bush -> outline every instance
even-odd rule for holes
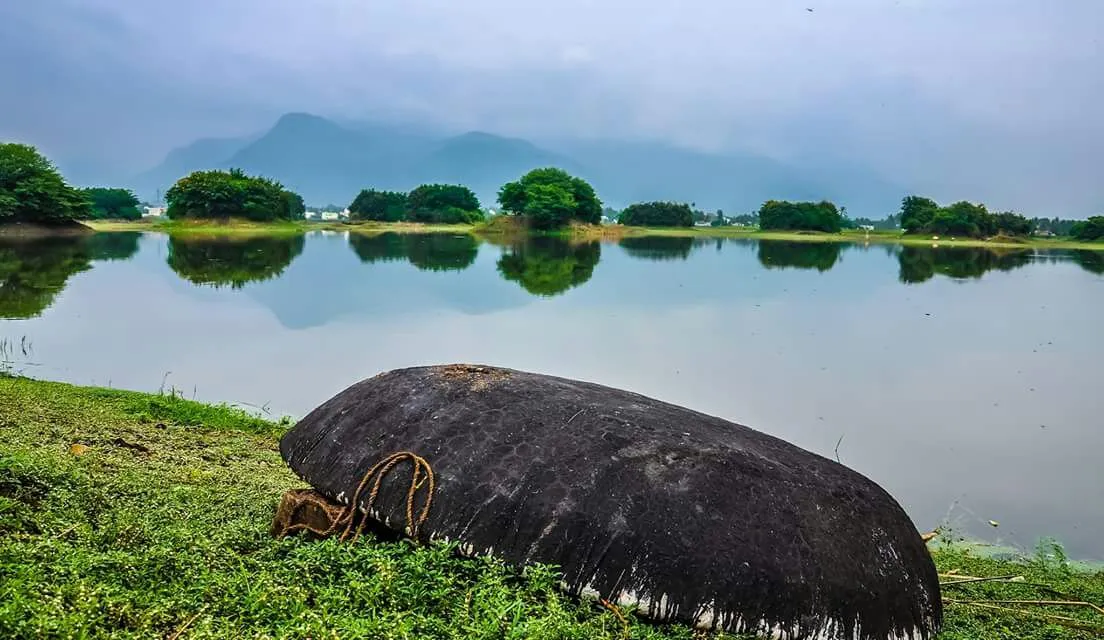
[[[760,228],[764,230],[795,230],[818,231],[834,233],[839,232],[843,225],[843,217],[834,203],[823,201],[818,203],[808,202],[791,202],[770,200],[763,204],[759,210]]]
[[[406,196],[407,206],[407,218],[412,221],[427,223],[458,224],[469,224],[481,221],[483,217],[478,199],[468,187],[457,185],[429,184],[417,187]]]
[[[985,205],[961,201],[942,208],[934,200],[916,196],[910,196],[903,199],[899,215],[902,227],[906,233],[919,233],[971,237],[989,237],[999,234],[1014,236],[1026,236],[1031,234],[1036,226],[1034,221],[1014,212],[989,213]]]
[[[349,206],[349,215],[351,219],[396,222],[406,219],[408,198],[407,194],[393,191],[378,191],[374,189],[365,189],[360,192]]]
[[[141,218],[141,212],[138,207],[139,201],[133,192],[127,189],[94,187],[81,190],[82,195],[92,204],[88,216],[93,219],[113,219],[136,220]]]
[[[621,224],[635,226],[687,227],[693,226],[693,213],[689,205],[684,203],[664,202],[650,202],[630,205],[622,212],[619,218]]]
[[[54,166],[32,146],[13,143],[0,144],[0,222],[29,222],[48,223],[87,218],[91,215],[90,203],[80,192],[67,184]]]
[[[505,184],[499,189],[498,200],[503,210],[514,215],[524,215],[529,218],[530,225],[537,229],[551,229],[561,227],[572,220],[592,224],[600,224],[602,215],[602,204],[591,185],[585,181],[557,168],[533,169],[519,180]]]
[[[203,219],[219,219],[240,218],[256,221],[291,220],[303,218],[304,209],[303,202],[299,195],[287,190],[278,182],[266,178],[249,176],[236,168],[229,171],[196,171],[181,179],[166,193],[167,214],[170,219],[192,218]]]
[[[1093,216],[1084,221],[1073,224],[1070,231],[1073,238],[1084,241],[1092,241],[1104,239],[1104,216]]]

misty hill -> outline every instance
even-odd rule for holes
[[[530,169],[547,166],[557,166],[568,171],[577,172],[581,169],[575,161],[565,156],[542,149],[525,140],[503,137],[481,132],[470,132],[462,135],[449,138],[438,144],[424,160],[420,167],[429,181],[465,184],[473,189],[485,205],[492,203],[500,186],[505,182],[515,180]]]
[[[902,191],[862,168],[808,170],[751,154],[710,154],[653,143],[598,141],[562,143],[552,150],[527,141],[478,131],[447,137],[408,127],[390,127],[386,125],[346,125],[313,115],[296,113],[282,116],[268,132],[247,138],[201,140],[170,153],[162,164],[134,179],[132,185],[141,197],[150,198],[193,169],[238,167],[248,172],[273,177],[301,194],[309,204],[348,204],[360,189],[370,187],[405,191],[428,182],[462,183],[472,188],[485,205],[493,205],[498,187],[534,168],[556,165],[591,181],[606,204],[617,207],[644,200],[667,199],[694,202],[702,208],[741,212],[753,210],[766,199],[831,199],[848,207],[852,215],[880,215],[896,209]]]
[[[208,138],[198,140],[186,146],[175,149],[169,152],[161,164],[134,177],[128,185],[143,199],[154,200],[160,191],[162,195],[176,180],[193,171],[218,167],[224,161],[244,146],[250,143],[256,136],[229,138]]]

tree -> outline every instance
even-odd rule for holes
[[[649,202],[631,205],[624,210],[618,220],[622,225],[639,226],[674,227],[689,227],[694,225],[694,213],[686,203],[662,202]]]
[[[928,198],[917,196],[908,196],[902,200],[901,208],[899,213],[900,223],[906,233],[921,233],[926,232],[940,206],[935,201]]]
[[[759,211],[760,229],[819,231],[837,233],[842,229],[843,219],[835,204],[824,200],[818,203],[808,202],[791,202],[770,200],[763,204]]]
[[[54,166],[32,146],[13,143],[0,143],[0,222],[23,222],[54,223],[90,217],[90,203],[80,192],[67,184]]]
[[[1033,228],[1041,232],[1058,236],[1072,236],[1072,229],[1080,221],[1060,219],[1056,217],[1051,219],[1041,218],[1033,218],[1031,221]]]
[[[1012,212],[990,213],[984,205],[962,201],[957,202],[946,207],[941,207],[933,200],[916,196],[909,196],[903,200],[900,214],[900,224],[906,233],[918,233],[972,237],[989,237],[999,234],[1018,236],[1030,235],[1035,227],[1034,222],[1019,214]]]
[[[83,195],[91,204],[90,217],[94,219],[113,219],[136,220],[141,218],[141,212],[138,207],[139,201],[133,192],[127,189],[94,187],[80,190]]]
[[[497,269],[504,279],[516,282],[531,294],[542,296],[555,296],[590,279],[601,254],[600,244],[596,242],[573,244],[561,238],[546,236],[534,236],[521,243],[513,246],[498,260]]]
[[[602,204],[591,185],[585,181],[557,168],[542,168],[532,170],[517,181],[504,184],[499,190],[498,199],[501,208],[510,214],[527,216],[532,227],[539,229],[549,229],[561,227],[572,220],[590,224],[600,224],[603,210]]]
[[[561,227],[571,219],[575,209],[575,201],[570,191],[560,184],[534,184],[527,187],[525,210],[531,224],[538,229],[549,229]]]
[[[984,206],[971,203],[964,201],[960,201],[937,211],[926,229],[927,232],[944,235],[976,237],[982,235],[992,227],[991,221],[987,219],[989,215]]]
[[[298,235],[289,237],[268,235],[245,238],[228,237],[212,238],[191,238],[179,236],[169,236],[167,263],[171,269],[183,278],[195,284],[208,285],[216,287],[228,286],[237,289],[248,283],[278,277],[302,251],[305,237]]]
[[[899,223],[899,218],[898,214],[892,214],[883,219],[874,219],[863,217],[858,217],[851,220],[852,226],[849,228],[858,228],[868,226],[876,230],[897,230]]]
[[[241,218],[254,221],[292,220],[303,218],[304,208],[302,197],[285,189],[280,183],[266,178],[249,176],[236,168],[229,171],[196,171],[179,180],[166,192],[167,214],[170,219],[194,218],[205,219],[218,219]]]
[[[993,214],[992,218],[998,232],[1005,235],[1022,236],[1027,236],[1032,234],[1035,229],[1035,223],[1022,215],[1010,211]]]
[[[288,219],[295,220],[304,219],[306,207],[303,198],[297,193],[284,189],[283,193]]]
[[[1070,228],[1070,235],[1078,240],[1087,241],[1094,241],[1104,239],[1104,216],[1093,216],[1084,221],[1074,223]]]
[[[468,187],[457,185],[429,184],[417,187],[407,195],[407,219],[417,222],[451,224],[471,224],[482,220],[483,216],[478,198]]]
[[[739,214],[728,218],[729,222],[749,226],[759,226],[759,219],[757,211],[756,213],[746,214]]]
[[[358,220],[369,220],[391,222],[403,221],[406,217],[408,197],[405,193],[390,191],[378,191],[374,189],[368,189],[360,192],[348,207],[350,218]]]

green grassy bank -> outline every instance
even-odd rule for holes
[[[288,423],[272,423],[231,408],[208,406],[168,396],[84,387],[0,376],[0,638],[485,638],[610,639],[619,638],[684,639],[707,637],[680,626],[653,626],[630,617],[627,629],[611,612],[559,593],[554,572],[539,568],[520,576],[493,561],[458,558],[447,547],[421,548],[406,542],[363,540],[355,545],[268,537],[268,527],[281,492],[300,483],[281,461],[275,444]],[[1019,563],[981,559],[962,551],[936,548],[935,557],[942,573],[963,576],[1023,576],[1016,582],[972,582],[949,586],[945,640],[1097,638],[1103,632],[1104,616],[1089,607],[1009,604],[1005,600],[1076,600],[1104,604],[1104,574],[1075,573],[1060,557],[1045,556]],[[1027,613],[1006,612],[1000,607],[1024,609]]]
[[[870,232],[850,230],[839,233],[760,231],[745,227],[717,227],[663,228],[576,224],[562,230],[548,233],[583,240],[616,240],[621,238],[650,236],[704,238],[737,238],[810,242],[880,243],[931,246],[983,247],[1005,249],[1041,248],[1062,249],[1104,250],[1104,242],[1083,242],[1065,238],[1006,238],[984,239],[942,238],[935,240],[928,236],[910,236],[894,231],[878,231]],[[363,234],[398,233],[468,233],[483,237],[523,235],[529,233],[514,219],[497,218],[487,222],[474,225],[460,224],[453,225],[400,222],[326,222],[288,221],[264,223],[236,220],[226,222],[206,221],[85,221],[86,225],[97,231],[147,231],[156,232],[219,235],[298,234],[314,230],[346,231]]]

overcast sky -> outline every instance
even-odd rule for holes
[[[576,0],[190,0],[12,0],[0,3],[0,138],[26,140],[65,160],[137,171],[158,161],[168,149],[199,137],[253,133],[289,110],[337,117],[397,119],[538,138],[587,137],[650,138],[704,149],[752,151],[782,158],[816,156],[879,166],[900,183],[936,185],[950,196],[991,198],[1030,208],[1052,203],[1074,214],[1104,208],[1104,180],[1100,180],[1104,127],[1098,114],[1104,101],[1104,0]]]

